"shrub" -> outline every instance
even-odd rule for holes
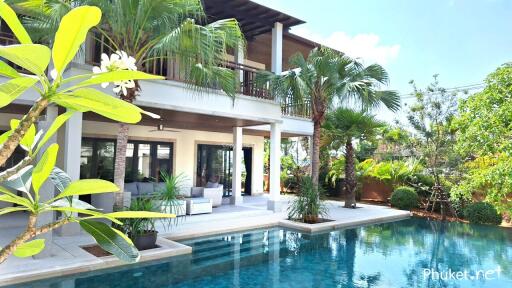
[[[419,198],[417,194],[413,188],[409,187],[402,186],[395,189],[391,196],[391,205],[400,209],[405,210],[410,210],[417,207],[419,203]]]
[[[464,215],[467,220],[472,223],[479,224],[483,224],[500,225],[502,221],[501,215],[499,214],[494,206],[488,203],[484,202],[476,202],[468,205],[464,211]]]

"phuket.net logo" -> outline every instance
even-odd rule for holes
[[[496,269],[482,270],[470,271],[466,270],[460,271],[452,270],[451,268],[447,270],[441,271],[431,268],[427,269],[423,269],[423,279],[442,280],[488,280],[499,279],[502,271],[501,267],[497,267]]]

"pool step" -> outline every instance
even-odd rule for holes
[[[224,255],[218,254],[213,257],[203,257],[199,259],[192,259],[191,262],[194,266],[199,269],[216,265],[232,262],[234,261],[234,253],[230,253]],[[240,249],[239,257],[240,261],[242,261],[247,258],[253,256],[259,256],[266,257],[267,254],[261,253],[264,252],[260,249],[251,249],[249,247],[245,249]],[[268,253],[272,253],[274,250],[269,248]]]
[[[212,239],[188,244],[184,243],[184,244],[193,247],[193,253],[196,254],[203,252],[208,252],[213,250],[220,249],[233,244],[234,246],[234,241],[239,240],[236,238],[231,238],[231,240],[224,240],[218,238]],[[248,235],[242,235],[242,244],[249,241],[249,240],[254,239],[257,241],[263,242],[264,236],[262,233],[261,236],[256,237]]]
[[[203,264],[215,262],[215,263],[220,262],[219,263],[233,260],[235,253],[234,244],[229,245],[225,245],[224,247],[220,247],[214,250],[204,251],[200,253],[193,252],[192,257],[192,263],[197,264]],[[275,240],[270,242],[266,247],[264,243],[259,241],[250,243],[247,242],[240,244],[240,249],[238,250],[241,258],[245,256],[248,256],[256,254],[261,254],[267,246],[269,250],[273,250],[276,245],[280,245],[279,240]]]

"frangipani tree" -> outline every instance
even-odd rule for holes
[[[93,179],[73,181],[63,171],[55,167],[59,147],[57,143],[50,144],[49,140],[57,131],[76,111],[96,113],[113,120],[129,123],[137,123],[145,111],[133,105],[92,88],[100,83],[133,81],[135,79],[161,79],[162,77],[135,71],[123,70],[121,66],[113,67],[107,72],[93,73],[66,78],[63,74],[84,41],[89,30],[100,22],[102,12],[97,7],[83,6],[71,10],[63,17],[54,39],[52,49],[44,45],[34,44],[12,9],[2,1],[0,5],[0,16],[13,32],[21,44],[0,46],[0,57],[26,70],[29,74],[20,73],[5,62],[0,61],[0,75],[9,79],[0,85],[0,108],[8,105],[25,92],[31,89],[35,90],[40,96],[27,114],[20,119],[13,119],[10,123],[11,129],[0,136],[0,166],[4,164],[18,145],[27,151],[27,156],[16,165],[0,174],[0,201],[18,205],[0,209],[0,216],[14,212],[23,211],[29,214],[26,230],[0,250],[0,264],[12,254],[19,257],[27,257],[40,253],[45,247],[44,239],[33,239],[37,236],[72,222],[76,222],[97,241],[102,248],[125,261],[132,262],[139,260],[139,253],[126,235],[102,222],[96,220],[103,219],[119,224],[123,223],[119,219],[148,217],[161,218],[172,218],[176,215],[168,214],[124,211],[113,213],[103,213],[89,204],[77,199],[79,195],[118,192],[119,188],[111,182]],[[44,110],[51,105],[58,105],[68,110],[56,118],[46,131],[37,131],[35,122]],[[45,201],[40,198],[40,189],[48,179],[54,184],[59,192],[55,197]],[[37,219],[41,214],[61,212],[62,216],[57,221],[41,226],[37,226]],[[53,61],[52,77],[46,77],[50,61]],[[23,196],[19,196],[16,191],[20,191]]]
[[[234,97],[239,84],[234,70],[223,67],[228,49],[244,49],[245,43],[243,35],[236,19],[224,19],[205,25],[207,17],[203,9],[201,0],[153,0],[149,1],[131,0],[22,0],[17,5],[29,16],[26,23],[30,25],[30,31],[44,39],[55,30],[63,11],[82,5],[92,5],[100,7],[105,16],[96,30],[102,37],[96,37],[99,42],[113,51],[123,51],[135,57],[132,70],[141,70],[155,61],[178,61],[180,75],[195,91],[214,87],[222,89],[229,96]],[[126,155],[129,127],[126,123],[120,123],[116,145],[114,181],[123,191],[125,177]],[[131,103],[138,97],[142,88],[137,79],[132,82],[126,82],[118,92],[121,99]],[[121,207],[123,202],[123,192],[115,196],[115,207]],[[107,66],[115,59],[102,57],[101,66]],[[122,52],[114,58],[123,58]]]

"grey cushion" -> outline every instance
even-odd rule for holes
[[[127,192],[131,192],[132,197],[135,196],[137,196],[139,194],[136,181],[132,183],[125,183],[124,188],[125,191]]]
[[[192,187],[191,190],[190,196],[193,197],[201,197],[203,196],[203,192],[204,188],[200,187]]]
[[[137,182],[137,185],[139,192],[140,195],[143,196],[151,194],[154,192],[154,186],[152,182]]]
[[[186,199],[189,200],[193,203],[195,204],[204,203],[210,203],[211,200],[207,198],[190,198]]]
[[[165,190],[166,186],[164,182],[155,182],[154,185],[154,189],[155,193],[159,193],[163,190]]]
[[[207,188],[217,188],[219,185],[219,183],[209,182],[207,182],[206,187]]]

